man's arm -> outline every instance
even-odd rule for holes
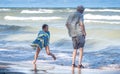
[[[65,24],[67,28],[68,30],[69,28],[68,24],[69,26],[68,22]]]
[[[79,20],[79,24],[82,30],[82,34],[85,36],[86,36],[86,32],[84,24],[84,20],[83,15],[81,15]]]
[[[86,32],[85,27],[83,22],[80,22],[80,26],[82,30],[83,35],[86,36]]]
[[[71,19],[71,15],[69,15],[67,19],[66,24],[65,24],[68,30],[69,30],[70,23],[69,23]]]

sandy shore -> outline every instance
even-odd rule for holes
[[[50,64],[49,64],[39,61],[35,64],[31,64],[31,61],[27,61],[25,62],[18,62],[6,63],[0,62],[0,74],[42,74],[40,73],[45,74],[43,73],[48,74],[119,74],[120,72],[120,70],[111,70],[107,69],[109,70],[94,69],[85,69],[73,68],[70,66],[61,66]]]

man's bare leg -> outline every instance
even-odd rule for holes
[[[82,66],[82,62],[83,54],[83,48],[80,48],[79,51],[79,66]]]
[[[33,64],[34,68],[35,73],[37,70],[37,68],[36,64]]]
[[[41,49],[38,47],[37,48],[36,53],[34,57],[33,64],[35,64],[37,60],[39,53]]]
[[[75,66],[75,62],[77,51],[78,50],[74,49],[72,57],[72,66]]]
[[[76,68],[72,67],[72,74],[75,74],[75,69]]]
[[[56,59],[55,55],[50,52],[49,47],[50,46],[46,46],[45,49],[46,49],[46,53],[51,56],[52,56],[52,57],[55,61]]]

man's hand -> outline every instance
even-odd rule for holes
[[[82,34],[86,37],[86,32],[85,27],[83,22],[80,22],[80,25],[82,30]]]
[[[66,23],[67,30],[68,28],[69,30],[69,26],[68,25],[70,24]]]
[[[83,35],[86,36],[86,32],[84,32]]]

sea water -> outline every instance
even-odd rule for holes
[[[69,36],[66,28],[65,25],[67,19],[70,14],[76,11],[74,8],[0,8],[0,61],[4,61],[8,62],[8,61],[12,62],[23,61],[32,61],[34,56],[35,52],[30,45],[35,38],[37,37],[37,33],[41,30],[41,26],[45,23],[49,25],[49,29],[51,33],[50,42],[50,50],[56,55],[57,59],[54,63],[54,61],[51,62],[52,58],[47,55],[44,48],[41,52],[40,52],[38,60],[42,60],[46,62],[46,60],[48,64],[55,64],[60,66],[62,65],[67,66],[71,66],[72,56],[73,47],[71,38]],[[84,47],[83,65],[85,65],[87,69],[88,68],[105,68],[116,69],[120,69],[120,9],[118,8],[87,8],[85,9],[84,18],[85,26],[87,34],[85,48]],[[78,63],[78,58],[77,56],[76,63]]]

